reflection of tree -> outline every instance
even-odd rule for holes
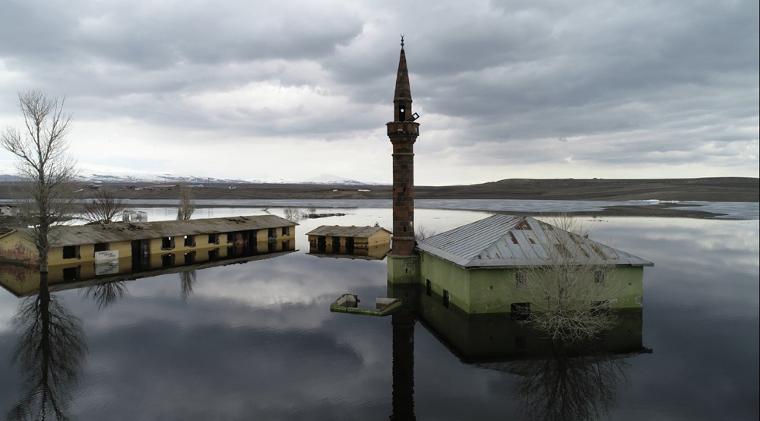
[[[14,361],[18,364],[24,378],[22,397],[9,413],[8,418],[12,420],[30,419],[43,420],[53,416],[57,419],[67,419],[66,413],[71,396],[71,389],[78,383],[82,365],[86,352],[86,346],[80,320],[71,314],[54,296],[50,295],[46,282],[42,282],[38,296],[28,298],[22,301],[15,319],[16,327],[20,333],[19,340],[14,353]]]
[[[182,297],[185,302],[192,293],[193,289],[193,284],[195,283],[197,275],[195,269],[190,271],[183,271],[179,273],[181,290]]]
[[[522,398],[526,414],[535,419],[555,421],[594,420],[606,415],[614,403],[617,385],[626,380],[625,370],[627,366],[623,359],[609,354],[588,353],[578,348],[569,349],[558,345],[550,358],[518,361],[510,364],[510,371],[520,375],[517,386],[517,394]]]
[[[104,308],[114,303],[125,295],[127,291],[125,281],[115,281],[111,282],[105,282],[87,287],[84,291],[84,297],[91,298],[98,304],[99,309]]]

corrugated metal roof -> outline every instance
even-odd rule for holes
[[[384,228],[372,226],[333,226],[323,225],[305,234],[309,235],[343,237],[368,237],[379,231],[384,231],[390,234],[391,232]]]
[[[51,246],[56,247],[67,245],[77,245],[126,241],[174,236],[195,235],[273,228],[298,225],[296,223],[274,215],[260,215],[258,216],[249,216],[197,219],[185,221],[163,221],[136,223],[127,223],[119,222],[107,224],[100,224],[69,226],[63,226],[55,228],[49,239]],[[24,228],[18,231],[26,231]]]
[[[561,261],[582,264],[653,266],[651,262],[631,254],[602,244],[529,217],[505,215],[495,215],[488,218],[468,224],[428,238],[417,244],[420,250],[445,259],[464,267],[484,267],[541,266],[552,264],[558,255],[566,255]]]

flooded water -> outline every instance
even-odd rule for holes
[[[758,221],[661,218],[580,218],[593,239],[655,262],[655,267],[645,269],[643,310],[620,323],[599,353],[566,354],[550,349],[503,317],[467,318],[423,296],[417,313],[380,318],[329,312],[329,304],[344,292],[354,292],[369,303],[388,294],[385,261],[308,255],[306,232],[322,224],[391,226],[390,208],[345,209],[346,216],[298,221],[296,251],[236,264],[197,269],[191,278],[175,272],[128,281],[106,304],[84,288],[52,289],[47,319],[59,321],[50,336],[66,331],[69,341],[39,341],[44,332],[32,323],[45,317],[24,311],[28,300],[0,290],[0,413],[27,412],[42,400],[40,394],[21,400],[43,380],[49,394],[73,420],[214,420],[218,419],[307,420],[376,420],[387,419],[452,420],[482,419],[751,420],[758,417]],[[417,225],[439,232],[489,216],[487,212],[417,209]],[[199,218],[263,213],[261,208],[203,208],[193,216]],[[146,208],[152,221],[175,219],[175,208]],[[41,379],[41,363],[54,364],[57,377]],[[18,345],[30,359],[12,359]],[[29,344],[48,343],[50,349],[32,348]],[[268,208],[268,212],[282,216],[283,208]]]

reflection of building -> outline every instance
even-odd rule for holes
[[[132,259],[132,266],[147,265],[151,259],[162,259],[161,255],[172,254],[178,255],[205,250],[222,249],[231,246],[241,250],[270,251],[283,246],[276,243],[295,240],[295,223],[273,215],[200,219],[184,221],[166,221],[139,223],[114,223],[56,227],[49,236],[50,247],[48,262],[51,266],[85,263],[101,260]],[[37,253],[25,228],[19,228],[0,235],[0,258],[25,263],[34,263],[37,259]]]
[[[548,282],[548,276],[558,276],[560,272],[545,271],[539,279],[533,268],[556,265],[587,267],[588,282],[600,289],[598,296],[609,297],[609,308],[640,308],[643,291],[643,267],[652,263],[633,255],[607,246],[529,217],[495,215],[490,217],[425,239],[418,244],[420,256],[420,281],[426,289],[441,296],[443,300],[469,313],[496,313],[513,311],[515,306],[528,306],[535,297],[531,282]],[[581,277],[580,269],[566,269]]]
[[[615,313],[613,326],[597,339],[586,343],[565,344],[550,339],[523,323],[513,320],[508,313],[481,315],[467,314],[454,307],[444,305],[438,297],[419,290],[418,286],[388,283],[388,296],[403,300],[403,308],[392,315],[393,340],[392,397],[392,420],[414,420],[414,328],[417,320],[452,353],[465,363],[515,376],[515,394],[529,419],[559,421],[591,420],[605,417],[614,405],[617,389],[626,377],[627,358],[652,351],[642,346],[642,313],[640,309]]]
[[[551,356],[554,350],[552,341],[526,324],[515,320],[507,313],[481,314],[468,314],[454,307],[445,307],[438,296],[422,291],[419,295],[419,304],[416,312],[418,320],[458,358],[467,363],[490,363]],[[594,345],[594,351],[621,355],[642,353],[648,350],[642,346],[642,311],[638,309],[628,311],[616,312],[613,326]]]
[[[373,246],[365,249],[354,249],[352,254],[346,254],[346,252],[333,253],[325,251],[321,252],[316,248],[310,246],[309,254],[313,256],[328,258],[349,259],[376,260],[382,260],[386,257],[390,250],[389,244]]]
[[[122,222],[129,222],[133,223],[140,222],[147,222],[148,220],[147,213],[143,211],[139,211],[131,209],[127,209],[122,212]]]
[[[148,259],[136,265],[132,258],[124,258],[117,260],[99,263],[93,261],[49,266],[49,281],[51,291],[73,288],[78,288],[91,285],[149,277],[170,273],[187,272],[211,267],[273,258],[295,250],[295,242],[291,240],[273,242],[263,241],[253,247],[238,247],[231,245],[180,252],[150,255]],[[37,292],[41,275],[36,267],[21,265],[0,265],[0,285],[16,296],[26,296]]]
[[[317,228],[307,233],[310,246],[310,253],[317,254],[343,254],[376,257],[382,252],[381,258],[385,256],[390,242],[390,232],[382,227],[364,226],[328,226],[324,225]]]

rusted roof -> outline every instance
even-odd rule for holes
[[[561,263],[642,266],[653,266],[651,262],[626,252],[618,250],[576,234],[558,228],[530,217],[503,215],[495,215],[428,238],[418,243],[418,249],[467,268],[484,267],[512,267],[543,266],[555,264],[561,254]]]
[[[176,236],[209,234],[283,227],[297,225],[296,223],[274,215],[260,215],[258,216],[249,216],[197,219],[185,221],[164,221],[133,223],[115,222],[117,223],[68,226],[63,226],[55,228],[49,237],[50,244],[53,248],[68,245],[76,245],[102,243],[157,238],[168,236]]]
[[[391,232],[384,228],[372,226],[333,226],[323,225],[305,234],[309,235],[339,237],[368,237],[379,231],[384,231],[390,234]]]

